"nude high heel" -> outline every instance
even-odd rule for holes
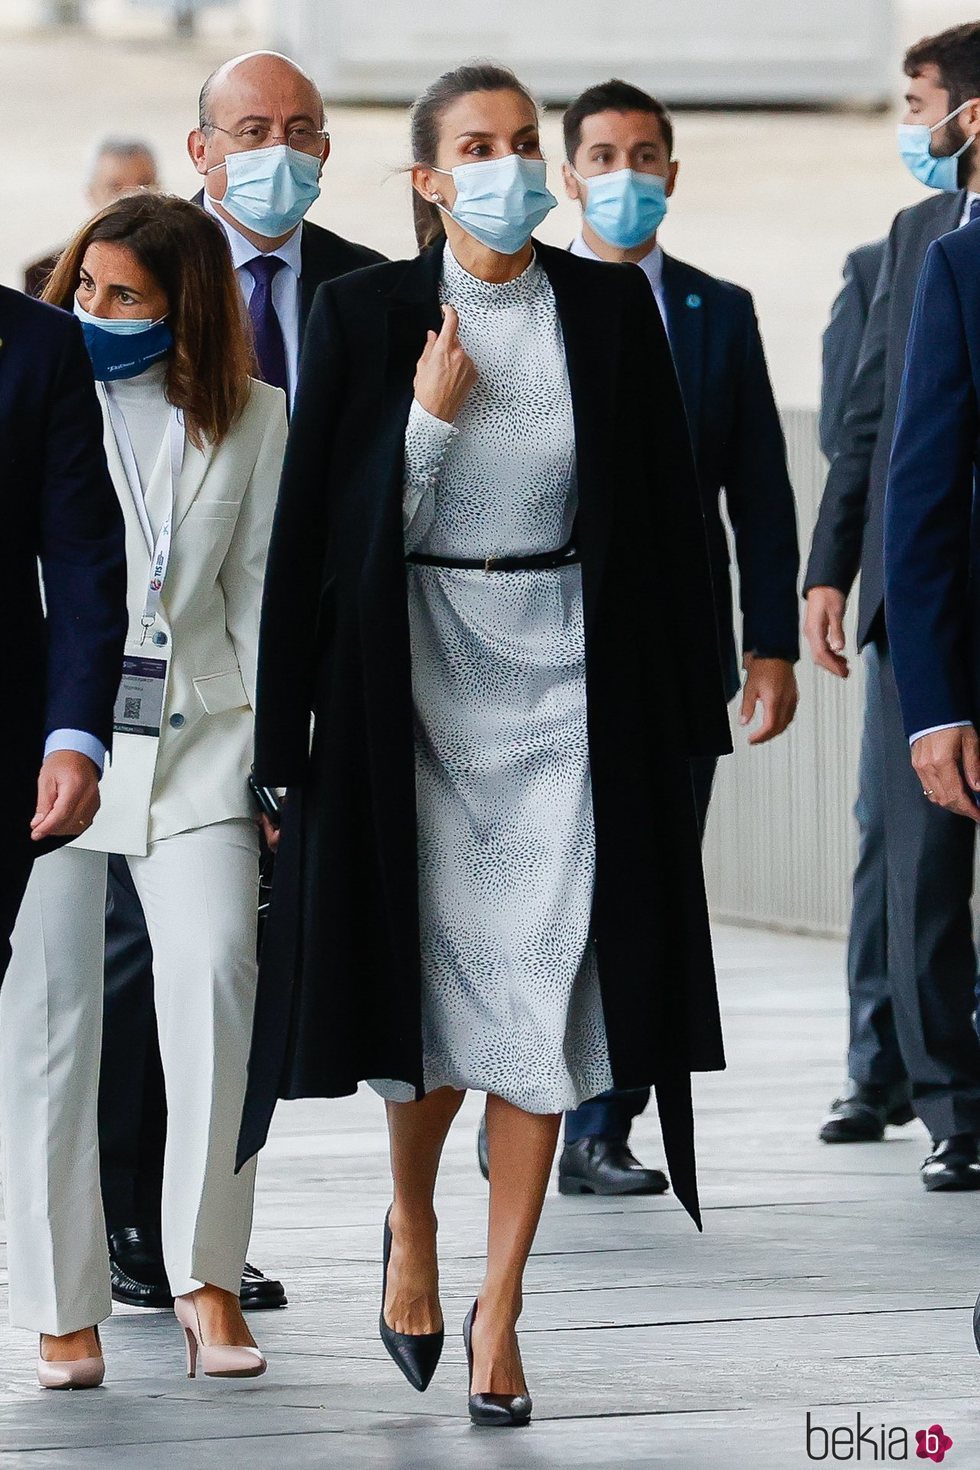
[[[105,1363],[101,1353],[101,1342],[97,1325],[94,1329],[100,1352],[99,1356],[64,1361],[50,1362],[43,1358],[43,1336],[40,1340],[37,1367],[37,1376],[41,1388],[56,1390],[79,1390],[99,1387],[103,1383],[105,1372]]]
[[[187,1350],[187,1377],[196,1377],[197,1362],[200,1358],[203,1373],[207,1376],[227,1378],[244,1378],[261,1376],[267,1369],[267,1360],[257,1348],[242,1346],[205,1344],[202,1339],[202,1331],[196,1304],[190,1296],[178,1296],[174,1303],[174,1312],[184,1330]]]

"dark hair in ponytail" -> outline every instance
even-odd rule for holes
[[[410,136],[414,164],[435,165],[438,147],[440,122],[444,113],[455,101],[468,94],[480,92],[512,91],[522,95],[536,111],[536,102],[527,88],[510,69],[493,63],[475,63],[461,66],[440,76],[415,101],[410,114]],[[412,193],[415,233],[420,250],[432,244],[445,233],[441,213],[438,207],[424,198],[413,188]]]

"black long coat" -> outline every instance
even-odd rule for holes
[[[258,689],[256,773],[261,781],[290,788],[264,951],[240,1156],[246,1158],[263,1144],[277,1097],[348,1095],[365,1078],[397,1078],[423,1090],[412,689],[402,519],[404,436],[417,364],[429,327],[439,328],[440,246],[413,260],[374,266],[322,286],[309,320],[270,554],[264,600]],[[597,863],[593,924],[612,1071],[617,1087],[656,1086],[669,1167],[678,1196],[698,1219],[689,1073],[725,1066],[688,759],[731,749],[704,529],[685,417],[666,336],[644,275],[635,268],[597,264],[539,244],[535,247],[555,293],[565,343],[574,412],[585,623],[588,715]]]

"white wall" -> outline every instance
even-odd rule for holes
[[[841,934],[846,931],[850,910],[850,885],[856,853],[856,828],[852,816],[862,713],[863,669],[854,656],[853,617],[849,617],[848,641],[852,675],[845,683],[814,667],[805,646],[798,672],[802,696],[797,719],[788,733],[763,747],[748,749],[745,732],[735,730],[736,754],[721,761],[706,836],[705,867],[712,910],[717,918],[813,933]],[[783,414],[791,473],[797,497],[801,544],[805,559],[827,468],[817,443],[816,414],[795,409]]]
[[[307,58],[325,92],[336,99],[409,101],[431,78],[469,58],[488,57],[511,64],[544,100],[566,100],[602,75],[627,73],[634,82],[667,96],[673,103],[889,101],[894,87],[895,0],[820,0],[817,5],[791,0],[619,0],[599,12],[594,0],[452,0],[452,4],[419,4],[419,0],[328,0],[278,0],[274,10],[275,43]]]

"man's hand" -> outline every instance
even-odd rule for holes
[[[99,809],[100,801],[98,768],[88,756],[72,750],[53,751],[43,763],[39,774],[37,808],[31,823],[31,837],[35,843],[49,837],[77,837],[91,825]]]
[[[838,589],[827,586],[814,586],[807,592],[804,622],[804,635],[809,645],[814,663],[838,677],[847,678],[849,674],[848,660],[843,655],[845,644],[843,621],[846,608],[846,598]]]
[[[913,743],[911,755],[913,768],[922,785],[925,797],[937,805],[980,824],[980,811],[971,792],[980,792],[980,740],[972,725],[939,731],[921,737]]]
[[[792,664],[787,660],[779,658],[762,658],[750,653],[744,656],[743,665],[747,672],[740,713],[740,724],[744,726],[749,724],[761,702],[763,716],[761,725],[749,737],[748,743],[753,746],[765,743],[784,732],[794,719],[799,699],[799,691]]]

